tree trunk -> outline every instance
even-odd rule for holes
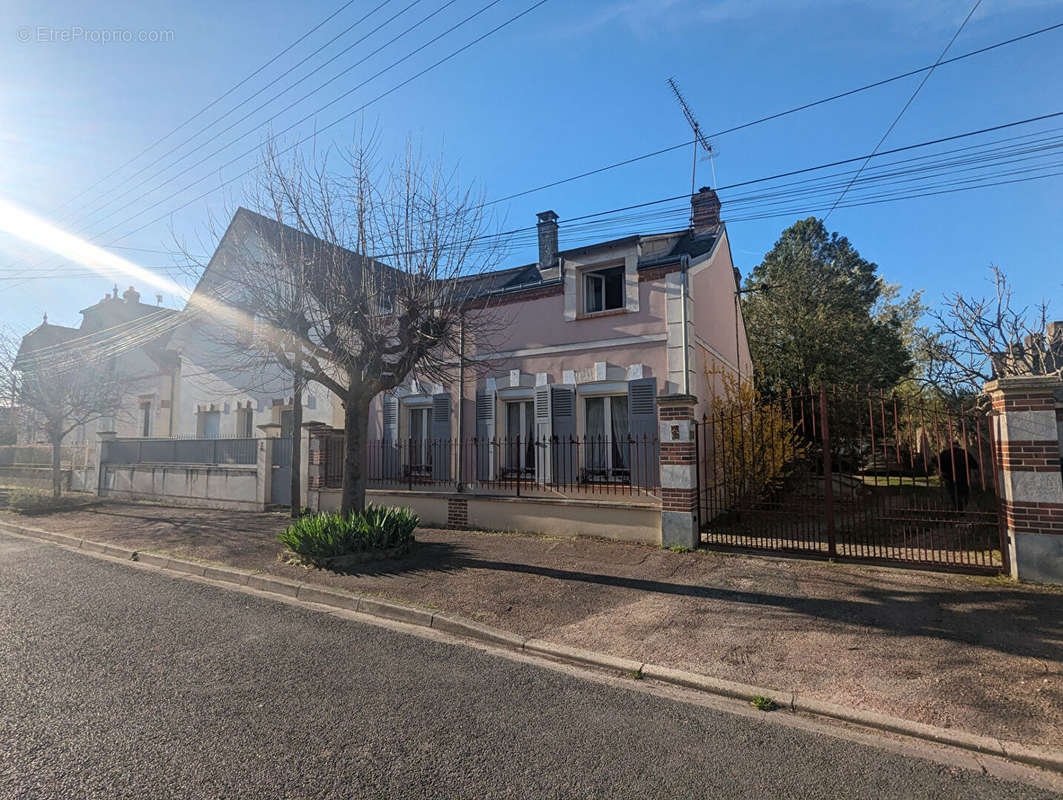
[[[60,498],[62,489],[61,484],[62,480],[61,463],[61,440],[57,441],[53,440],[52,445],[52,493],[54,498]]]
[[[370,399],[358,396],[348,398],[345,405],[345,418],[344,422],[345,440],[341,511],[345,515],[353,511],[359,512],[365,509],[365,472],[368,417]]]
[[[290,466],[291,484],[291,518],[298,518],[302,512],[301,483],[301,435],[303,414],[301,377],[296,376],[293,381],[292,430],[291,462]]]

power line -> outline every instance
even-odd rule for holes
[[[981,4],[982,0],[977,0],[974,4],[931,68],[925,74],[914,91],[900,110],[872,151],[872,156],[878,150],[888,137],[917,96],[923,87],[943,60],[949,49],[962,32],[973,15]],[[824,221],[830,217],[837,205],[845,197],[852,182],[844,188],[832,207],[824,217]],[[863,165],[856,173],[852,180],[856,180],[863,169]]]
[[[1046,33],[1063,28],[1063,23],[1057,23],[952,57],[935,64],[915,69],[839,93],[727,128],[709,135],[718,136],[737,131],[866,91],[948,64],[953,63]],[[691,140],[627,159],[485,202],[481,207],[489,206],[578,180],[691,146]],[[398,89],[457,54],[460,50],[446,58],[330,124],[321,130],[326,130],[341,122]],[[166,214],[156,218],[115,240],[120,241],[163,219],[168,215],[210,195],[215,188],[191,199]],[[543,0],[461,49],[464,50],[538,7],[547,0]],[[220,183],[218,189],[250,174],[255,166]],[[205,178],[201,178],[149,207],[146,211],[174,197]],[[315,137],[319,131],[313,135],[302,138],[283,153]],[[222,165],[219,169],[229,165],[249,154],[251,150]],[[135,214],[121,223],[130,221],[140,214]],[[116,225],[108,229],[104,234],[120,226]],[[107,247],[119,246],[111,243]]]
[[[316,73],[369,38],[423,0],[414,1],[345,48],[213,135],[215,139],[225,134]],[[263,124],[267,124],[345,75],[350,71],[443,11],[458,0],[450,0],[355,63],[346,68],[267,119]],[[128,177],[109,191],[113,192],[184,146],[272,86],[266,86],[247,98]],[[193,169],[257,130],[258,128],[243,134],[199,161],[155,187],[157,189]],[[392,0],[385,0],[356,23],[276,79],[284,77],[311,57]],[[209,141],[198,145],[159,170],[160,174],[170,169],[209,145]],[[98,213],[111,204],[127,196],[141,187],[135,186],[129,190],[106,201],[87,214]],[[112,212],[116,213],[129,205],[128,204]],[[109,214],[96,222],[107,219]],[[83,226],[89,224],[87,219]]]
[[[181,129],[190,123],[259,74],[355,2],[355,0],[349,0],[262,65],[238,82],[165,135],[156,140],[130,159],[119,166],[94,183],[69,198],[60,208],[68,205],[101,184]]]
[[[299,145],[315,138],[318,134],[339,124],[440,66],[545,4],[549,0],[538,0],[529,7],[496,26],[365,103],[319,129],[312,134],[279,151],[278,155],[289,152]],[[195,197],[164,214],[119,237],[117,241],[133,235],[151,225],[213,193],[213,189]],[[109,228],[97,236],[103,236],[125,223],[168,200],[206,179],[209,175],[195,181],[134,215],[130,218]],[[449,32],[452,28],[413,51],[391,66],[394,66],[419,52]],[[248,175],[258,166],[257,162],[252,167],[220,184],[218,188]],[[228,166],[254,150],[251,150],[221,166]],[[335,103],[345,94],[325,106]],[[495,0],[490,5],[494,5],[500,0]]]
[[[912,70],[849,90],[765,116],[709,134],[709,138],[716,137],[735,132],[866,91],[952,63],[991,51],[995,49],[1062,28],[1063,23],[1058,23],[947,59],[939,63]],[[485,206],[493,205],[588,177],[691,146],[695,141],[691,139],[677,144],[535,187],[491,200]]]
[[[281,136],[308,121],[325,109],[337,103],[382,75],[395,68],[499,3],[502,0],[493,0],[489,3],[423,44],[414,49],[332,100],[283,129],[273,137]],[[211,177],[214,172],[235,164],[246,157],[259,151],[261,146],[253,146],[203,175],[109,228],[98,235],[102,236],[156,207],[176,197]],[[255,132],[258,128],[219,148],[156,186],[156,190],[170,183],[213,158],[233,143]],[[97,221],[97,224],[147,197],[150,192],[146,192]],[[387,92],[322,129],[327,129],[388,94]],[[257,161],[252,167],[235,177],[237,178],[250,174],[259,165]],[[315,137],[320,131],[297,141],[296,146]],[[182,208],[209,194],[213,193],[213,189],[178,208]],[[281,151],[283,153],[294,149],[294,145]],[[221,184],[222,186],[233,181],[229,180]]]

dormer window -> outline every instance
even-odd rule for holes
[[[601,270],[584,272],[584,299],[585,313],[592,313],[623,308],[625,304],[625,270],[622,265]]]

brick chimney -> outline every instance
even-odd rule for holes
[[[538,232],[539,261],[540,272],[550,270],[558,265],[558,216],[552,209],[537,214],[538,220],[537,226]]]
[[[716,232],[721,220],[721,204],[717,194],[714,190],[708,187],[702,187],[691,197],[692,229],[695,236],[700,236]]]
[[[138,303],[140,299],[140,293],[136,291],[132,284],[122,295],[122,299],[129,303]]]

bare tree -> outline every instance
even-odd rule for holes
[[[66,346],[31,349],[21,348],[14,336],[6,335],[0,337],[0,379],[9,386],[16,405],[46,438],[52,449],[52,496],[59,497],[62,491],[61,455],[64,438],[80,426],[85,426],[104,418],[112,418],[121,413],[123,400],[131,383],[129,376],[122,375],[113,357],[107,358],[94,343],[78,342]]]
[[[256,213],[246,216],[237,252],[210,276],[209,296],[240,313],[204,308],[213,322],[227,328],[248,359],[261,359],[280,366],[301,386],[312,380],[334,393],[343,404],[345,440],[342,512],[361,510],[365,504],[365,470],[370,403],[376,395],[393,390],[412,375],[436,383],[448,380],[464,360],[458,340],[472,293],[470,279],[496,264],[502,253],[499,237],[491,233],[481,197],[438,162],[429,163],[411,146],[394,162],[382,163],[373,141],[361,142],[342,157],[295,152],[285,157],[272,139],[267,143],[256,189],[247,195]],[[465,335],[483,341],[495,324],[481,298],[465,326]]]
[[[1000,377],[1028,375],[1063,374],[1063,332],[1058,324],[1050,322],[1047,302],[1043,301],[1035,306],[1016,306],[1011,285],[1005,273],[996,266],[991,266],[992,293],[980,298],[956,292],[946,296],[942,307],[929,313],[936,326],[924,332],[923,343],[929,358],[927,380],[951,395],[980,393],[985,382]]]

